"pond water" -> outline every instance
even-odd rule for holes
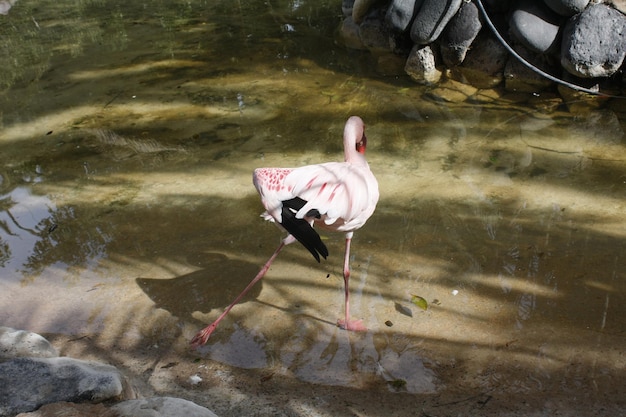
[[[548,415],[612,415],[626,406],[625,322],[626,101],[615,99],[571,113],[563,106],[552,108],[516,104],[510,96],[489,92],[470,103],[446,103],[402,75],[382,76],[373,71],[375,59],[368,53],[344,50],[332,37],[341,19],[341,1],[41,1],[20,0],[1,18],[0,79],[0,324],[44,333],[65,355],[111,362],[124,371],[143,394],[180,395],[225,415],[330,415]],[[252,169],[263,166],[298,166],[342,159],[342,126],[353,113],[364,118],[368,140],[368,161],[380,184],[381,198],[374,216],[355,235],[352,248],[352,312],[370,328],[366,333],[347,333],[334,325],[343,308],[343,235],[323,234],[331,256],[318,265],[298,243],[282,251],[267,275],[218,328],[205,347],[192,351],[187,344],[197,331],[212,321],[252,278],[285,235],[258,216],[264,210],[251,182]],[[428,302],[426,311],[410,301],[415,295]]]

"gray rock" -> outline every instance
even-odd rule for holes
[[[403,32],[408,29],[415,14],[420,8],[424,0],[393,0],[389,6],[386,13],[385,20],[389,27],[396,31]]]
[[[423,45],[430,44],[438,38],[447,24],[460,8],[462,0],[424,0],[421,7],[417,13],[411,27],[410,35],[413,42],[419,45]]]
[[[512,35],[522,44],[527,48],[535,52],[544,53],[553,52],[558,50],[559,44],[560,17],[541,2],[534,0],[522,0],[517,3],[515,9],[512,11],[509,23]]]
[[[405,34],[393,31],[389,31],[389,45],[391,52],[404,57],[407,57],[414,45],[410,38]]]
[[[197,417],[218,417],[213,412],[192,402],[178,398],[164,397],[153,397],[153,398],[130,400],[119,403],[110,408],[121,417],[167,417],[174,416]]]
[[[478,34],[482,27],[477,6],[472,2],[463,2],[459,10],[450,21],[442,33],[440,40],[440,48],[444,64],[449,67],[453,67],[462,63],[470,46]]]
[[[34,410],[45,404],[63,401],[76,402],[91,402],[95,403],[120,396],[123,390],[122,376],[115,367],[107,365],[62,357],[55,358],[16,358],[0,364],[0,416],[7,416]]]
[[[476,38],[467,54],[463,64],[458,68],[468,82],[472,85],[478,88],[493,88],[502,82],[504,70],[508,57],[508,52],[497,39],[491,36],[491,34],[483,32]]]
[[[339,32],[339,38],[344,45],[349,48],[359,50],[363,50],[367,49],[363,44],[361,40],[359,30],[359,26],[355,24],[351,16],[350,16],[343,19]]]
[[[378,13],[370,13],[362,22],[359,27],[360,38],[364,46],[368,48],[372,52],[376,53],[387,52],[390,50],[388,31]]]
[[[626,53],[626,17],[618,11],[604,4],[590,4],[583,12],[571,18],[564,28],[563,40],[561,48],[561,63],[565,70],[573,75],[584,78],[607,77],[615,73],[623,63]]]
[[[532,70],[515,58],[509,58],[504,70],[505,87],[507,91],[515,92],[538,93],[552,86],[552,82],[536,72]],[[551,67],[541,58],[545,56],[534,54],[521,46],[517,46],[516,51],[528,62],[547,73],[556,73],[557,69]]]
[[[78,404],[67,402],[58,402],[44,405],[35,411],[26,413],[20,413],[15,417],[99,417],[121,417],[117,413],[100,403],[98,404]]]
[[[342,0],[342,13],[344,17],[351,17],[354,4],[354,0]]]
[[[588,6],[589,0],[544,0],[544,3],[551,9],[558,14],[564,16],[569,17],[581,12]]]
[[[355,23],[360,24],[368,13],[377,0],[355,0],[352,9],[352,17]]]
[[[0,327],[0,360],[21,357],[38,357],[43,358],[58,357],[58,352],[50,343],[50,342],[38,334],[22,330],[18,330],[7,327]]]
[[[419,45],[414,45],[405,64],[405,72],[415,81],[422,84],[432,84],[438,82],[441,77],[441,71],[438,70],[436,66],[436,59],[433,49],[428,45],[423,46]]]

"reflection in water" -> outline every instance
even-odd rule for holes
[[[1,246],[0,265],[4,271],[12,273],[19,271],[28,272],[23,269],[28,267],[33,252],[40,251],[46,239],[52,247],[58,243],[50,235],[55,228],[52,219],[56,210],[55,204],[46,196],[37,196],[32,194],[29,187],[15,187],[11,192],[0,196],[0,240]]]
[[[94,354],[119,363],[139,379],[164,349],[173,353],[171,369],[182,368],[173,383],[195,374],[197,360],[204,365],[229,364],[234,376],[265,368],[271,379],[228,385],[244,397],[301,383],[355,394],[390,393],[407,401],[388,400],[386,407],[418,401],[399,393],[437,393],[459,407],[476,402],[457,399],[480,398],[488,408],[519,392],[529,409],[554,411],[574,397],[593,408],[624,397],[624,316],[626,307],[623,252],[626,191],[623,101],[614,100],[575,115],[558,108],[548,113],[512,104],[511,96],[482,91],[472,103],[432,102],[430,92],[399,77],[381,78],[370,72],[372,55],[343,49],[331,41],[341,4],[311,1],[150,1],[139,3],[117,1],[45,2],[19,0],[1,22],[0,71],[0,323],[82,338]],[[368,160],[380,183],[381,199],[376,212],[356,238],[352,283],[354,315],[364,320],[370,332],[347,334],[333,325],[342,312],[341,238],[323,236],[331,254],[327,262],[316,264],[300,246],[287,247],[264,278],[201,351],[190,353],[186,344],[196,331],[213,320],[252,277],[279,241],[274,229],[258,217],[262,209],[251,183],[251,170],[261,166],[298,166],[340,159],[343,123],[350,114],[361,115],[368,126]],[[471,408],[439,409],[429,415],[484,415]],[[410,303],[412,293],[429,301],[426,312]],[[359,414],[346,409],[328,415]]]
[[[0,240],[6,261],[1,264],[3,268],[17,279],[18,275],[12,273],[19,271],[22,275],[21,280],[25,283],[37,277],[46,268],[51,267],[65,270],[75,267],[94,268],[106,254],[106,248],[111,239],[104,226],[94,224],[92,228],[83,228],[77,222],[77,216],[74,208],[70,206],[57,208],[55,203],[46,196],[34,195],[29,187],[19,186],[0,198],[4,202],[0,216]]]

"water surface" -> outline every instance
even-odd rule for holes
[[[490,91],[466,103],[448,103],[402,77],[377,75],[371,54],[345,50],[332,39],[342,10],[339,1],[221,2],[109,1],[51,2],[20,0],[0,21],[4,69],[0,75],[0,324],[44,333],[66,354],[108,361],[123,369],[145,392],[189,397],[225,416],[246,414],[250,400],[261,415],[355,415],[362,409],[373,415],[528,413],[574,410],[581,416],[624,408],[625,274],[624,262],[626,169],[624,101],[615,100],[571,114],[564,105],[548,111]],[[262,207],[251,183],[251,170],[261,166],[296,166],[340,159],[343,124],[350,114],[360,115],[367,124],[368,160],[382,187],[378,210],[353,241],[352,311],[370,327],[365,334],[350,334],[334,326],[343,309],[343,235],[323,235],[332,256],[318,265],[301,246],[293,244],[281,254],[264,280],[231,313],[205,347],[192,352],[187,344],[195,332],[214,319],[256,273],[284,235],[259,217]],[[426,312],[410,302],[415,294],[430,304]],[[198,386],[187,381],[194,373],[204,379]]]

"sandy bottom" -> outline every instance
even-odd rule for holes
[[[452,104],[429,99],[433,94],[396,78],[380,79],[358,71],[365,59],[319,39],[321,28],[298,14],[263,13],[254,27],[251,10],[240,10],[240,20],[230,24],[204,19],[188,19],[173,38],[172,21],[140,18],[126,11],[122,22],[115,13],[105,26],[91,25],[90,13],[106,13],[93,4],[77,33],[103,44],[82,43],[80,49],[62,49],[47,57],[38,74],[25,72],[4,93],[0,116],[0,324],[35,331],[47,336],[63,355],[111,363],[123,371],[140,396],[167,395],[193,400],[223,416],[540,416],[623,415],[626,405],[624,221],[626,189],[623,103],[615,102],[574,115],[560,110],[547,113],[513,104],[511,96],[482,91],[480,104]],[[334,325],[343,313],[343,236],[323,234],[331,256],[318,265],[297,243],[284,249],[264,279],[230,314],[203,348],[192,350],[188,343],[196,332],[216,318],[272,254],[283,234],[258,216],[263,209],[251,183],[251,170],[263,166],[296,166],[341,159],[341,133],[347,116],[358,113],[367,122],[368,160],[380,184],[381,198],[375,214],[353,240],[351,295],[353,315],[366,323],[368,332],[350,334]],[[10,12],[32,25],[28,0]],[[35,14],[40,28],[51,30],[62,23]],[[285,22],[292,24],[300,38],[285,33]],[[416,295],[428,303],[426,311],[412,302]]]

